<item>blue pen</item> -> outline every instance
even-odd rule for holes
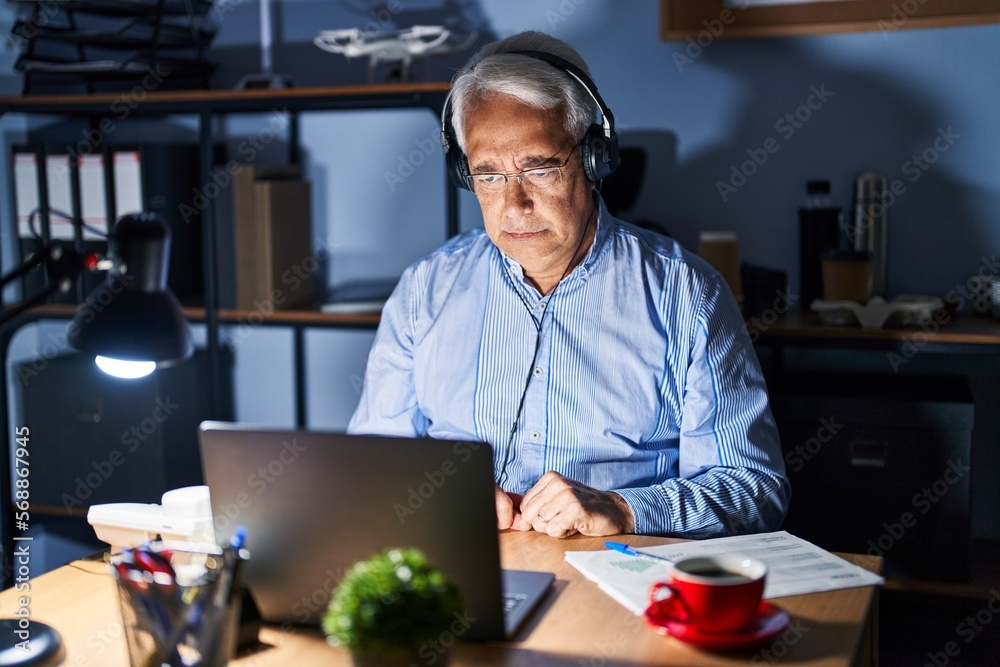
[[[661,561],[669,563],[673,563],[673,559],[642,551],[639,551],[626,544],[612,541],[605,541],[604,546],[615,551],[631,556],[640,557]]]

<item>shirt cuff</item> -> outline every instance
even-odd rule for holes
[[[632,511],[634,523],[634,533],[644,535],[666,535],[670,533],[671,522],[667,500],[663,492],[656,487],[648,487],[644,488],[617,489],[612,491],[622,497]]]

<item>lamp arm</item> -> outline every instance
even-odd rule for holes
[[[45,262],[46,254],[41,252],[33,254],[19,266],[9,273],[0,278],[0,288],[5,287],[14,280],[24,275],[33,269],[41,265]]]
[[[0,326],[4,325],[11,319],[40,303],[59,290],[58,285],[50,285],[43,290],[33,295],[26,300],[19,303],[11,308],[0,311]]]
[[[39,266],[44,265],[49,279],[49,284],[42,290],[32,295],[10,308],[0,310],[0,326],[19,314],[43,301],[56,292],[65,292],[72,288],[83,267],[77,252],[59,242],[51,242],[38,251],[9,273],[0,278],[0,294],[5,286]]]

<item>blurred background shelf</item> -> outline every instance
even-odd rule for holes
[[[15,63],[15,69],[24,72],[23,93],[52,92],[89,92],[126,89],[131,85],[143,85],[146,89],[206,87],[215,66],[203,57],[216,32],[206,15],[213,4],[204,0],[134,0],[123,2],[101,2],[93,0],[83,2],[59,3],[20,0],[14,3],[20,7],[21,16],[12,26],[11,39],[24,45],[22,53]]]

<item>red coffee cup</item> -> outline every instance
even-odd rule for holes
[[[764,563],[756,559],[729,555],[684,558],[676,561],[668,581],[655,583],[649,591],[650,607],[646,615],[651,618],[664,618],[689,624],[702,632],[713,633],[732,633],[744,630],[756,619],[762,599],[767,569]]]

